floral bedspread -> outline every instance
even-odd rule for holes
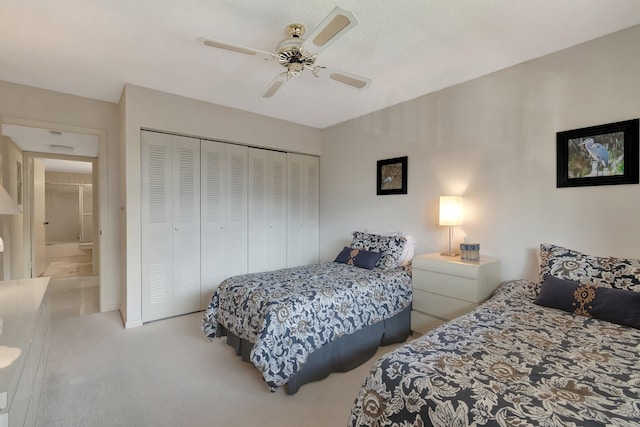
[[[232,277],[221,283],[204,314],[202,329],[211,340],[215,337],[218,322],[234,334],[253,343],[250,359],[262,374],[268,386],[273,390],[287,383],[289,378],[303,366],[309,354],[327,343],[384,319],[390,318],[410,305],[412,296],[410,275],[405,269],[399,268],[388,270],[375,268],[370,270],[334,262],[319,264],[261,273]]]
[[[471,313],[446,324],[382,357],[371,369],[353,405],[348,424],[352,426],[633,426],[640,425],[640,330],[535,305],[537,284],[520,280],[503,284],[494,297]]]

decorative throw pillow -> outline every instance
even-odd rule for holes
[[[365,233],[369,234],[373,234],[383,236],[389,236],[404,237],[406,241],[403,246],[403,248],[398,260],[398,265],[406,266],[411,264],[414,256],[415,247],[417,243],[415,237],[404,232],[400,231],[389,231],[391,232],[365,229]]]
[[[570,280],[593,284],[600,287],[614,288],[640,292],[640,260],[608,257],[599,257],[588,255],[566,248],[549,244],[540,244],[540,282],[548,275]]]
[[[380,252],[382,255],[376,266],[391,268],[396,268],[399,264],[398,260],[400,259],[406,239],[404,236],[384,236],[356,231],[353,233],[353,237],[350,247],[357,249],[362,249],[367,251]]]
[[[367,269],[371,269],[375,267],[382,254],[378,252],[372,252],[364,250],[351,248],[352,247],[344,247],[342,251],[338,255],[334,261],[337,262],[355,266]]]
[[[607,321],[618,324],[640,329],[640,293],[626,290],[593,286],[589,284],[584,284],[551,276],[546,276],[540,288],[540,293],[534,302],[539,305],[558,309],[575,314]]]

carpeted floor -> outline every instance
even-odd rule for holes
[[[124,330],[118,312],[82,314],[56,304],[69,298],[56,299],[54,292],[52,306],[51,345],[38,422],[39,427],[163,426],[180,427],[203,426],[345,426],[351,405],[370,366],[376,358],[349,372],[332,374],[324,380],[304,385],[296,395],[288,396],[281,390],[270,394],[257,369],[250,364],[241,361],[223,340],[208,341],[199,329],[202,312],[154,322],[135,329]],[[379,348],[378,356],[397,346]]]

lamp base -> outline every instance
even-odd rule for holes
[[[451,252],[447,253],[441,253],[440,255],[442,256],[455,257],[460,255],[460,253],[454,253]]]

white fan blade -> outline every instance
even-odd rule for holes
[[[269,84],[266,89],[262,94],[262,98],[269,98],[273,96],[288,80],[286,74],[287,73],[281,73],[276,76]]]
[[[370,85],[372,81],[365,77],[335,69],[329,68],[322,68],[317,71],[313,74],[319,77],[326,78],[330,79],[349,86],[359,90],[364,90]]]
[[[301,47],[307,51],[316,54],[320,52],[347,32],[357,25],[358,21],[353,13],[342,8],[336,7],[329,14],[311,34],[306,38]]]
[[[200,37],[196,40],[200,43],[206,46],[222,49],[228,50],[248,55],[255,55],[262,58],[270,60],[274,59],[275,56],[271,53],[239,45],[232,44],[215,40],[209,39],[202,37]]]

